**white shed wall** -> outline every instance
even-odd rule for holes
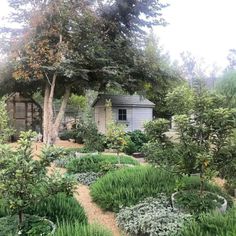
[[[133,115],[132,129],[133,131],[139,129],[139,130],[143,130],[144,128],[144,123],[149,121],[153,120],[153,109],[151,108],[133,108]]]
[[[106,130],[106,112],[105,107],[95,107],[94,111],[95,121],[96,124],[99,132],[105,134]]]

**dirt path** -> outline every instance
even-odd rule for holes
[[[99,206],[92,202],[92,199],[90,195],[90,191],[88,187],[84,185],[79,185],[78,183],[78,185],[74,194],[74,195],[77,200],[82,206],[83,207],[88,218],[89,223],[96,223],[106,228],[112,232],[113,236],[119,236],[123,235],[120,231],[118,227],[116,226],[115,215],[113,212],[105,212],[101,210]],[[65,141],[58,141],[55,145],[62,147],[72,147],[74,148],[81,147],[81,145]],[[34,156],[36,159],[40,155],[43,144],[41,143],[34,143],[33,150]],[[66,173],[66,169],[62,168],[57,168],[53,163],[48,169],[48,173],[51,174],[56,170],[59,170],[62,174]]]
[[[116,226],[115,215],[113,212],[105,212],[100,209],[93,201],[92,203],[92,199],[90,195],[90,191],[88,187],[84,185],[79,185],[74,195],[75,197],[80,203],[85,210],[89,223],[96,223],[104,226],[112,232],[114,236],[120,236],[122,235],[118,227]]]

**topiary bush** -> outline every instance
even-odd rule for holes
[[[51,196],[48,197],[32,205],[26,209],[27,214],[32,214],[41,216],[46,218],[54,222],[71,222],[69,223],[78,222],[84,224],[88,223],[87,222],[87,218],[85,214],[84,210],[81,206],[73,196],[68,196],[64,193],[58,193],[58,194]]]
[[[200,215],[197,220],[194,220],[188,223],[179,234],[178,236],[232,236],[236,235],[236,209],[234,208],[224,214],[215,211],[210,213]]]
[[[78,222],[72,223],[66,222],[62,222],[64,223],[59,224],[57,229],[56,230],[55,236],[112,236],[112,233],[98,225],[83,225]]]
[[[170,194],[174,192],[176,180],[178,177],[166,171],[156,168],[148,166],[139,166],[141,167],[128,168],[122,169],[108,174],[100,178],[98,181],[91,185],[91,195],[94,201],[98,203],[104,210],[111,210],[117,212],[123,207],[133,205],[137,203],[147,197],[156,197],[160,193],[165,193]]]
[[[167,197],[164,195],[160,195],[156,198],[148,198],[134,206],[125,208],[120,211],[117,215],[116,220],[119,227],[120,227],[128,233],[132,235],[138,235],[136,236],[145,235],[159,235],[164,236],[175,235],[183,226],[186,221],[190,219],[191,215],[183,213],[177,210],[172,208]]]

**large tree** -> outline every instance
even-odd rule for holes
[[[11,20],[18,23],[17,28],[2,28],[1,31],[4,42],[2,49],[6,51],[11,64],[12,76],[15,80],[13,87],[21,91],[27,88],[31,91],[42,89],[44,94],[43,117],[44,142],[48,144],[54,143],[58,135],[58,130],[71,92],[80,93],[87,88],[102,90],[110,83],[118,83],[131,92],[136,91],[145,77],[144,58],[141,50],[135,46],[135,37],[143,35],[143,27],[150,27],[155,24],[165,24],[160,13],[163,6],[158,0],[122,0],[110,1],[60,0],[8,0],[9,4],[13,10]],[[53,114],[53,100],[54,96],[62,97],[61,107],[56,117]]]

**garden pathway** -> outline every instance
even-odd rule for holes
[[[115,215],[113,212],[103,211],[101,209],[97,204],[93,202],[91,197],[89,188],[87,186],[78,184],[78,185],[74,194],[74,195],[77,200],[82,206],[83,207],[88,218],[89,223],[96,223],[106,228],[112,232],[113,236],[119,236],[123,235],[117,226],[116,227]],[[69,147],[76,148],[81,147],[81,145],[74,143],[73,143],[66,141],[58,141],[55,145],[62,147]],[[40,155],[43,144],[41,143],[35,143],[33,149],[35,159],[36,158]],[[54,172],[55,170],[59,170],[61,173],[65,173],[66,169],[62,168],[58,168],[56,167],[52,164],[48,169],[48,173],[50,174]]]

